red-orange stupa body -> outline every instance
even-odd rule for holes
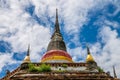
[[[71,57],[67,52],[60,50],[51,50],[49,51],[42,57],[41,62],[73,62]]]

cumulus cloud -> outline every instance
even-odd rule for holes
[[[1,40],[9,42],[11,44],[13,52],[23,52],[27,50],[27,45],[30,44],[31,44],[33,48],[36,46],[40,46],[42,45],[42,47],[39,47],[39,49],[36,47],[37,49],[37,51],[32,53],[40,52],[41,49],[44,48],[49,40],[50,37],[49,28],[45,28],[44,26],[40,25],[33,20],[29,14],[25,12],[23,7],[25,7],[25,3],[24,5],[23,2],[16,1],[16,3],[12,1],[8,4],[10,4],[10,10],[7,10],[1,9],[1,13],[0,17],[1,17],[0,21],[1,25],[0,23],[1,28],[0,31],[1,35],[0,38]],[[30,2],[26,2],[26,3],[26,7],[28,5],[27,3],[29,3]],[[46,35],[46,37],[43,36]],[[32,50],[35,51],[34,49]]]
[[[25,10],[25,8],[31,3],[28,1],[23,1],[25,2],[19,1],[15,1],[15,2],[11,0],[12,1],[2,0],[0,1],[0,5],[1,3],[0,10],[0,41],[4,41],[9,43],[12,48],[10,49],[12,49],[10,53],[1,53],[0,56],[1,59],[0,64],[0,71],[2,71],[1,69],[7,65],[12,64],[13,64],[13,61],[15,65],[16,64],[21,63],[22,61],[20,62],[16,60],[12,59],[14,54],[14,53],[21,54],[25,54],[22,52],[26,52],[28,44],[32,45],[31,46],[31,60],[39,62],[41,57],[40,51],[41,52],[43,48],[46,48],[48,43],[50,39],[50,32],[49,28],[43,26],[38,24]]]
[[[110,27],[106,26],[104,26],[101,31],[100,33],[102,38],[103,42],[105,45],[102,50],[101,53],[102,54],[99,59],[99,62],[101,66],[103,66],[104,69],[112,72],[112,66],[115,65],[116,66],[116,70],[119,71],[118,67],[120,67],[120,64],[119,66],[120,62],[117,60],[119,60],[119,56],[118,56],[120,53],[119,54],[120,50],[119,48],[120,48],[119,44],[120,46],[120,37],[119,39],[118,34],[116,30],[112,30]],[[118,73],[120,72],[118,72],[116,73],[120,76]],[[102,65],[103,64],[105,65]]]
[[[8,53],[2,54],[1,52],[0,54],[0,60],[1,58],[0,63],[0,71],[2,71],[2,68],[6,65],[10,65],[18,63],[16,60],[12,59],[12,55]]]
[[[68,51],[70,55],[71,55],[74,62],[85,62],[86,54],[87,54],[86,49],[84,49],[79,46],[80,47],[78,47],[71,49],[69,47]]]

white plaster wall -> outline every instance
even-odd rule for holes
[[[45,62],[52,63],[70,63],[70,61],[64,60],[49,60]]]
[[[85,71],[86,69],[86,67],[82,66],[84,67],[66,67],[68,68],[60,67],[52,67],[51,69],[54,71],[61,69],[61,70],[74,71]]]

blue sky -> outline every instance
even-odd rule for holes
[[[61,32],[63,34],[64,40],[67,46],[67,50],[70,55],[71,55],[74,61],[79,62],[85,62],[86,56],[86,44],[88,44],[90,48],[90,50],[95,60],[100,67],[103,68],[105,72],[110,71],[112,76],[113,75],[112,68],[113,64],[115,66],[118,77],[120,77],[120,64],[119,60],[120,60],[118,55],[120,54],[120,1],[118,0],[66,0],[68,1],[62,0],[45,0],[47,1],[39,0],[0,0],[0,60],[0,77],[4,77],[6,69],[7,69],[11,71],[18,67],[22,62],[26,54],[28,44],[31,44],[31,52],[30,56],[32,61],[35,62],[40,62],[42,55],[46,52],[47,46],[49,42],[54,29],[55,15],[55,11],[57,7],[59,14],[59,20]]]

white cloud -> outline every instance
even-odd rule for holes
[[[87,16],[87,12],[98,2],[94,2],[94,0],[85,1],[81,0],[78,1],[70,0],[69,1],[63,4],[63,9],[62,13],[65,15],[63,15],[65,22],[65,29],[67,33],[71,33],[71,34],[79,32],[80,28],[80,26],[81,28],[83,24],[88,20]]]
[[[12,55],[8,53],[3,53],[5,54],[1,53],[0,54],[0,71],[1,73],[2,69],[5,65],[9,65],[17,63],[18,62],[12,59]]]
[[[80,62],[84,62],[86,58],[86,53],[87,55],[86,49],[84,49],[80,47],[77,47],[72,49],[68,48],[68,52],[72,57],[73,61],[74,61],[77,62],[75,61]],[[77,60],[80,59],[82,60]]]
[[[117,60],[119,60],[120,48],[119,50],[120,46],[120,37],[119,39],[118,34],[116,30],[111,30],[110,27],[106,26],[104,26],[101,31],[100,34],[102,38],[104,44],[105,44],[101,50],[100,48],[101,52],[100,51],[101,56],[100,54],[98,59],[97,57],[97,60],[100,66],[106,71],[110,71],[111,73],[112,74],[113,74],[112,67],[114,64],[116,66],[117,74],[119,77],[120,75],[119,76],[120,69],[117,67],[120,67],[119,63],[120,65],[120,62]]]
[[[1,25],[0,34],[1,34],[0,38],[1,40],[9,42],[11,44],[13,52],[23,52],[27,50],[27,46],[29,43],[32,45],[33,51],[31,51],[35,54],[37,53],[35,52],[40,52],[42,48],[44,48],[48,45],[46,45],[48,42],[50,38],[49,28],[45,28],[44,26],[39,25],[33,20],[32,20],[31,16],[27,13],[25,12],[23,6],[24,8],[27,4],[28,6],[29,1],[25,4],[24,2],[14,1],[16,2],[12,1],[8,4],[10,4],[10,9],[8,10],[4,9],[4,8],[0,10],[1,13],[0,14],[1,19],[0,20],[0,24],[1,22],[0,27]],[[9,36],[4,36],[6,35],[11,35]],[[37,47],[37,46],[39,46],[39,50]],[[37,59],[35,58],[37,61],[38,59],[37,57]],[[33,48],[35,48],[36,46],[36,49]],[[44,37],[45,36],[47,37]]]
[[[114,28],[119,28],[119,23],[115,21],[111,21],[105,20],[105,22],[104,23],[109,26],[112,26]]]
[[[41,55],[40,57],[40,52],[41,52],[43,48],[47,49],[48,42],[50,41],[50,33],[49,29],[42,26],[37,25],[36,24],[33,28],[31,35],[31,40],[30,38],[31,42],[30,40],[31,46],[31,50],[32,48],[31,53],[31,59],[35,60],[40,61]],[[34,57],[33,58],[33,56],[34,56]]]

